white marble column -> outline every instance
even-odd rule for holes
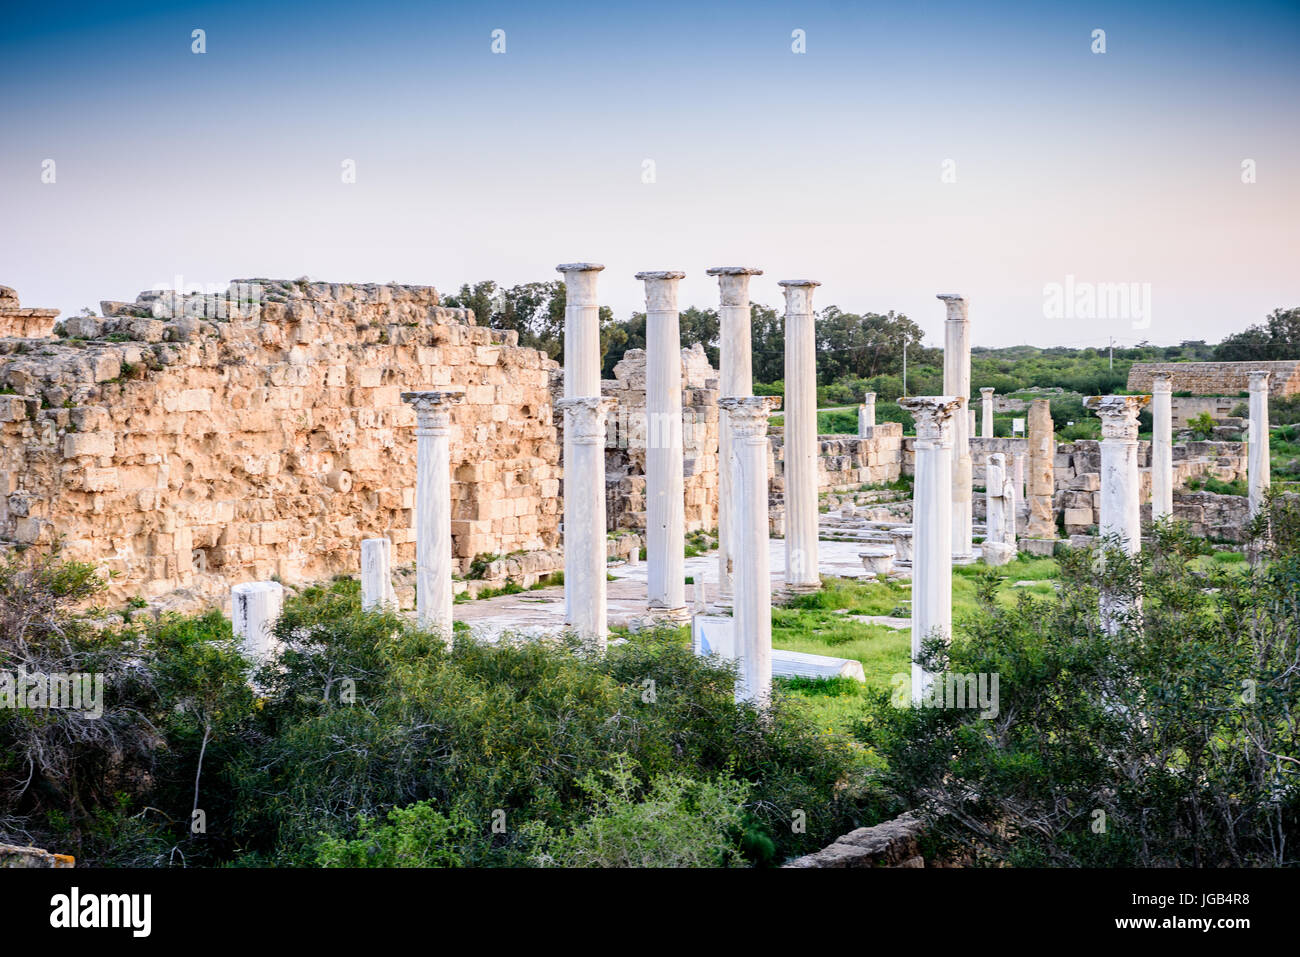
[[[952,419],[952,537],[953,559],[970,562],[973,558],[972,535],[972,466],[969,439],[974,430],[974,411],[970,406],[971,333],[968,317],[968,302],[959,294],[938,294],[946,307],[944,358],[944,394],[963,399],[963,409]]]
[[[1123,549],[1131,554],[1139,553],[1141,545],[1139,470],[1137,456],[1139,411],[1151,401],[1148,395],[1111,395],[1090,397],[1085,404],[1099,415],[1102,424],[1099,532],[1101,536],[1117,536]]]
[[[985,387],[980,389],[982,418],[981,436],[985,438],[994,438],[994,402],[995,388]]]
[[[595,652],[604,653],[607,635],[607,573],[605,463],[606,419],[614,399],[585,396],[562,399],[558,404],[564,415],[567,459],[564,464],[566,515],[564,539],[566,590],[569,595],[569,624],[573,632]]]
[[[402,393],[402,400],[412,405],[417,415],[417,485],[415,502],[417,558],[417,618],[421,626],[441,634],[449,646],[452,641],[452,615],[453,593],[452,583],[453,545],[451,533],[450,454],[450,407],[464,400],[464,393],[459,391],[421,391]]]
[[[284,591],[281,584],[273,581],[241,583],[232,587],[231,596],[233,630],[243,654],[257,664],[263,663],[278,652],[279,644],[274,637],[273,630],[282,612]]]
[[[566,293],[564,327],[563,394],[564,398],[585,397],[598,397],[600,393],[599,307],[597,293],[598,273],[604,269],[604,265],[578,262],[558,265],[555,269],[563,275]],[[569,550],[565,549],[565,623],[573,624],[569,558]],[[569,524],[575,517],[570,510],[569,481],[564,474],[563,525],[566,539]],[[563,434],[562,462],[565,471],[572,457],[568,429]],[[576,511],[586,507],[582,501],[576,499],[571,506]]]
[[[1153,522],[1172,516],[1173,476],[1172,439],[1171,377],[1166,373],[1155,373],[1153,377],[1152,392],[1151,497]]]
[[[813,591],[821,587],[818,569],[818,443],[816,397],[816,345],[812,298],[818,282],[809,280],[784,280],[777,283],[784,288],[786,304],[785,320],[784,415],[785,521],[785,585],[794,592]]]
[[[1018,517],[1021,503],[1025,500],[1025,464],[1026,454],[1022,452],[1014,452],[1013,456],[1011,520],[1011,525],[1014,533],[1018,536]]]
[[[771,586],[768,545],[768,416],[779,403],[776,397],[722,397],[719,406],[728,412],[732,429],[731,459],[729,465],[732,476],[735,559],[734,633],[737,662],[736,701],[765,707],[770,699],[772,666],[771,657]]]
[[[867,392],[864,396],[864,402],[859,406],[858,415],[858,438],[868,438],[872,436],[876,420],[875,404],[876,400],[876,392]]]
[[[677,290],[683,271],[637,272],[636,278],[644,281],[646,297],[646,498],[647,604],[651,614],[682,620],[686,618],[684,575],[684,505],[681,348]]]
[[[720,293],[719,320],[719,394],[723,397],[746,397],[752,395],[751,312],[749,294],[750,276],[762,275],[762,270],[748,267],[709,267],[706,274],[718,277]],[[731,432],[727,410],[719,408],[718,499],[719,565],[718,600],[724,603],[732,598],[734,554],[731,530],[733,519],[730,460]]]
[[[899,405],[912,414],[916,425],[912,560],[912,658],[920,653],[923,642],[938,637],[950,642],[952,625],[952,599],[953,423],[965,420],[965,403],[960,396],[900,398]],[[934,677],[914,661],[912,666],[911,699],[914,704],[920,704]]]
[[[361,544],[361,598],[363,610],[379,609],[388,606],[391,610],[396,610],[396,600],[391,578],[391,542],[387,537],[364,539]]]
[[[1248,499],[1249,517],[1254,518],[1263,508],[1271,482],[1270,443],[1268,401],[1268,389],[1271,372],[1262,370],[1249,372],[1248,467]]]

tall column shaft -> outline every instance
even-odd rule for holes
[[[814,590],[820,587],[818,568],[818,443],[816,397],[816,343],[812,302],[813,290],[819,283],[809,280],[785,280],[778,283],[784,288],[786,301],[785,326],[785,429],[785,584],[793,590]]]
[[[1172,516],[1173,483],[1171,381],[1167,374],[1158,374],[1153,378],[1151,407],[1152,413],[1151,480],[1152,508],[1152,521]]]
[[[733,431],[730,467],[735,504],[733,529],[737,558],[735,569],[734,629],[737,660],[736,700],[765,708],[770,699],[772,667],[771,634],[771,585],[768,553],[768,453],[767,422],[769,414],[779,401],[773,397],[722,397],[719,405],[729,413]]]
[[[900,398],[899,404],[913,415],[916,427],[913,515],[912,622],[912,659],[920,654],[924,642],[935,638],[950,641],[952,628],[952,520],[953,424],[965,418],[965,404],[960,396]],[[919,705],[932,684],[935,677],[913,659],[911,687],[912,702]]]
[[[1118,536],[1122,548],[1135,555],[1141,548],[1139,477],[1137,456],[1139,411],[1150,401],[1150,396],[1113,395],[1093,397],[1086,404],[1099,415],[1102,424],[1100,493],[1101,497],[1099,530],[1102,536]]]
[[[1013,455],[1012,489],[1011,502],[1011,526],[1013,533],[1012,545],[1016,544],[1015,538],[1018,534],[1018,517],[1021,503],[1024,499],[1025,492],[1024,488],[1025,474],[1025,453],[1016,451]]]
[[[720,293],[719,320],[719,389],[721,397],[749,397],[752,393],[751,313],[749,294],[749,276],[762,275],[762,270],[746,267],[711,267],[706,274],[718,277]],[[719,408],[718,496],[719,568],[718,598],[724,601],[731,598],[733,593],[734,547],[732,541],[733,501],[731,459],[731,431],[728,413],[725,408]]]
[[[414,407],[417,417],[417,484],[415,501],[417,554],[417,617],[421,626],[441,634],[450,646],[452,639],[452,609],[453,601],[452,572],[453,546],[451,532],[450,465],[450,407],[464,399],[463,392],[423,391],[403,393],[402,399]]]
[[[604,653],[607,636],[607,591],[606,510],[604,457],[607,413],[615,400],[589,396],[561,399],[559,405],[565,417],[565,432],[569,457],[565,464],[565,533],[564,537],[566,588],[570,596],[569,611],[571,628],[592,650]]]
[[[683,272],[641,272],[636,277],[646,283],[646,361],[647,449],[646,453],[647,603],[650,610],[685,616],[684,553],[684,506],[681,351],[677,288]]]
[[[985,438],[994,438],[994,401],[995,389],[986,387],[981,389],[981,406],[982,418],[981,435]]]
[[[1248,505],[1250,518],[1254,518],[1262,510],[1271,481],[1270,444],[1268,402],[1268,386],[1271,373],[1267,371],[1251,371],[1249,375],[1248,469]]]
[[[972,465],[969,441],[973,428],[973,411],[970,407],[971,343],[967,301],[958,294],[940,294],[937,298],[944,300],[946,307],[944,358],[944,394],[963,399],[963,409],[952,421],[952,506],[951,513],[953,558],[967,561],[973,557],[972,534]]]
[[[600,396],[600,381],[599,308],[597,294],[597,278],[604,265],[589,263],[569,263],[555,267],[564,277],[565,293],[563,396],[567,398]],[[576,513],[587,508],[586,502],[571,498],[568,470],[573,454],[570,435],[566,427],[563,437],[562,456],[564,475],[563,520],[565,542],[565,623],[573,624],[573,588],[570,580],[577,572],[570,567],[570,554],[567,544],[569,525],[577,518]]]

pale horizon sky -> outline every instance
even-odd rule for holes
[[[0,66],[6,145],[0,153],[0,198],[8,226],[0,246],[0,283],[16,288],[24,305],[57,307],[67,315],[180,277],[206,286],[248,276],[433,284],[444,294],[483,278],[505,285],[556,278],[557,262],[601,261],[601,298],[621,319],[644,305],[637,270],[683,268],[681,305],[716,306],[709,265],[758,265],[753,300],[780,307],[780,278],[817,278],[816,306],[908,314],[937,344],[944,311],[937,292],[968,296],[975,345],[1095,345],[1218,339],[1300,301],[1300,11],[1291,3],[878,5],[834,3],[483,4],[343,3],[71,4],[56,1],[8,13]],[[1045,285],[1134,282],[1150,290],[1150,325],[1121,317],[1051,318],[1044,312]],[[192,29],[205,29],[207,53],[191,53]],[[1092,30],[1105,29],[1106,53],[1092,53]],[[506,53],[492,53],[492,31],[505,30]],[[792,30],[805,31],[806,53],[792,53]],[[1255,161],[1256,183],[1242,183],[1242,161]],[[56,182],[42,183],[42,164],[53,159]],[[356,182],[341,181],[346,160],[355,162]],[[642,182],[644,161],[654,160],[655,182]],[[941,177],[951,159],[956,182]]]

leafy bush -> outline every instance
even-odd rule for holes
[[[1013,605],[999,604],[983,589],[981,612],[965,622],[945,661],[933,657],[931,667],[961,674],[999,675],[1000,697],[996,717],[985,720],[962,708],[896,708],[881,694],[856,734],[887,759],[886,784],[909,806],[926,809],[934,851],[974,863],[1083,866],[1243,866],[1296,864],[1300,828],[1300,796],[1294,763],[1300,752],[1300,732],[1292,718],[1300,698],[1300,507],[1277,500],[1251,531],[1272,530],[1266,561],[1253,567],[1199,562],[1205,546],[1180,525],[1157,525],[1152,547],[1133,557],[1116,548],[1062,551],[1059,597],[1050,601],[1024,595]],[[1098,607],[1104,593],[1113,614],[1104,622]]]
[[[711,867],[744,865],[740,846],[749,786],[722,774],[713,782],[699,782],[678,774],[659,775],[651,780],[643,798],[637,796],[639,785],[633,773],[624,763],[602,773],[608,783],[591,773],[579,782],[595,808],[592,817],[568,833],[554,833],[539,821],[530,830],[530,838],[538,849],[534,860],[545,866],[584,867]]]

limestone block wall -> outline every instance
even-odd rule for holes
[[[617,404],[607,424],[606,457],[607,529],[645,529],[645,465],[647,436],[645,350],[631,348],[614,367],[615,379],[602,381],[602,395],[614,398]],[[717,528],[718,479],[718,373],[710,366],[703,348],[699,344],[681,350],[685,531],[710,530]]]
[[[52,334],[59,311],[55,309],[29,308],[22,308],[16,291],[6,286],[0,286],[0,337],[33,338],[47,338]]]
[[[105,302],[103,317],[76,317],[37,350],[28,341],[0,338],[0,538],[19,544],[47,544],[62,538],[67,556],[94,562],[114,574],[113,594],[157,596],[179,588],[215,598],[239,581],[279,576],[287,581],[312,580],[358,569],[360,539],[384,534],[394,542],[395,563],[414,561],[412,519],[415,479],[414,412],[399,400],[401,391],[439,387],[464,388],[467,400],[453,411],[453,539],[462,570],[479,553],[552,548],[558,543],[560,450],[553,422],[549,382],[556,364],[534,349],[518,347],[516,334],[477,327],[471,311],[442,308],[433,287],[243,280],[216,307],[212,297],[144,293],[133,303]]]
[[[1063,520],[1066,534],[1084,534],[1100,523],[1100,441],[1082,440],[1071,443],[1059,443],[1056,450],[1054,507]],[[1244,442],[1206,442],[1177,443],[1173,448],[1174,488],[1176,492],[1192,478],[1209,476],[1228,482],[1246,478],[1247,468]],[[1151,487],[1150,469],[1151,453],[1149,442],[1143,441],[1138,443],[1139,491],[1144,520],[1149,520]],[[1216,496],[1226,500],[1241,496]],[[1177,504],[1174,518],[1179,518]]]
[[[1138,362],[1131,366],[1127,382],[1127,391],[1131,393],[1146,393],[1151,391],[1152,375],[1157,372],[1167,373],[1171,378],[1173,392],[1188,392],[1194,395],[1234,396],[1247,391],[1250,371],[1267,369],[1273,373],[1270,382],[1270,396],[1287,396],[1300,393],[1300,361],[1264,361],[1259,362]]]
[[[822,491],[847,489],[865,484],[882,484],[895,481],[903,474],[903,446],[902,427],[900,423],[887,422],[876,425],[868,438],[837,434],[819,435],[818,488]],[[769,430],[772,453],[769,481],[773,498],[784,498],[784,426]]]

